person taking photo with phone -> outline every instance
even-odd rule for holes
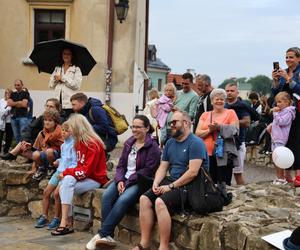
[[[285,69],[278,67],[278,69],[273,69],[272,76],[273,80],[272,93],[274,97],[280,92],[285,91],[289,93],[292,99],[294,94],[300,95],[300,49],[297,47],[291,47],[286,52],[286,60],[287,68]],[[285,175],[285,179],[289,182],[293,182],[296,187],[300,186],[300,154],[299,156],[300,148],[300,110],[296,110],[296,117],[293,121],[291,127],[287,144],[286,145],[293,153],[295,157],[294,165],[288,170],[295,170],[295,179],[291,175],[291,171],[286,171]],[[300,100],[297,100],[298,103]]]

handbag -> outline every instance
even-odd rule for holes
[[[215,141],[215,146],[213,151],[213,155],[214,155],[219,158],[222,158],[224,154],[224,140],[221,136],[220,133],[217,133],[216,138],[215,140],[215,135],[213,134],[212,133],[213,141]],[[211,124],[212,122],[212,113],[211,111],[210,122]]]
[[[186,185],[187,193],[187,201],[193,211],[200,214],[209,214],[207,213],[222,211],[224,204],[224,197],[220,190],[216,187],[213,181],[205,169],[201,166],[199,170],[198,174],[191,182]]]

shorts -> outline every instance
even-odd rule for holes
[[[57,171],[52,175],[52,176],[47,184],[52,186],[55,187],[59,184],[60,180],[58,177],[59,176],[61,172]]]
[[[277,142],[272,142],[271,146],[272,152],[273,152],[275,148],[282,146],[285,146],[285,144]]]
[[[246,149],[245,142],[242,142],[241,146],[240,144],[240,149],[238,151],[238,156],[239,166],[234,168],[233,169],[233,174],[240,174],[244,172],[244,164],[246,153]]]
[[[161,198],[167,207],[168,210],[171,215],[177,212],[180,212],[182,207],[182,203],[181,196],[180,192],[181,192],[179,188],[177,188],[170,190],[170,191],[158,196],[150,189],[146,192],[143,195],[149,198],[149,199],[153,205],[154,208],[155,204],[155,200],[158,198]],[[172,181],[166,177],[167,178],[164,178],[160,184],[163,185],[167,185],[171,183],[172,183]]]
[[[42,151],[40,151],[40,159],[42,163],[42,165],[45,171],[50,168],[49,165],[49,163],[47,159],[47,156],[46,152]],[[54,160],[58,159],[60,157],[60,153],[56,150],[53,150],[54,154]]]

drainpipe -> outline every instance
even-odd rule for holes
[[[148,51],[148,41],[149,23],[149,0],[146,0],[145,20],[145,40],[144,65],[144,70],[147,74],[147,69]],[[143,102],[143,108],[145,107],[146,103],[146,99],[148,87],[148,79],[145,79],[144,81],[144,85]]]
[[[108,0],[109,2],[109,8],[108,27],[108,44],[107,61],[107,65],[105,75],[106,86],[105,91],[106,93],[105,98],[105,102],[106,104],[110,104],[111,102],[111,88],[112,68],[112,64],[113,48],[113,44],[114,24],[114,0]]]

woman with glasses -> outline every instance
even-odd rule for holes
[[[153,176],[160,162],[160,150],[156,142],[152,139],[151,134],[153,130],[148,118],[143,115],[136,115],[133,120],[131,128],[132,130],[132,136],[125,142],[122,154],[117,165],[115,178],[105,191],[102,197],[102,207],[101,205],[102,220],[101,227],[96,235],[87,243],[86,248],[89,250],[94,249],[98,246],[106,247],[109,246],[115,246],[117,242],[113,239],[115,228],[127,212],[138,200],[140,195],[143,191],[138,184],[138,176],[147,178]]]
[[[296,187],[300,186],[300,128],[300,64],[300,49],[297,47],[292,47],[287,50],[285,56],[287,68],[283,69],[278,65],[273,69],[272,76],[273,80],[272,91],[274,98],[280,91],[285,91],[289,93],[293,100],[294,98],[297,109],[296,116],[292,123],[287,144],[285,145],[294,153],[295,159],[292,168],[285,171],[285,180],[288,182],[293,182]],[[291,169],[295,170],[295,177],[293,180],[291,173]]]
[[[204,112],[201,116],[196,130],[196,135],[203,139],[207,149],[209,157],[209,161],[210,165],[209,170],[211,176],[215,183],[217,183],[219,187],[223,193],[225,197],[227,196],[226,185],[231,185],[232,171],[233,167],[238,164],[237,157],[237,149],[233,150],[236,145],[233,145],[232,151],[235,151],[236,155],[234,163],[230,161],[232,158],[226,152],[223,147],[224,156],[219,158],[216,154],[216,145],[219,135],[224,139],[225,136],[222,134],[226,131],[232,134],[227,135],[226,139],[230,139],[234,140],[233,136],[234,134],[238,135],[239,121],[237,116],[234,110],[224,108],[225,101],[227,96],[224,89],[215,89],[211,92],[210,97],[213,108],[213,110],[208,112]],[[220,160],[220,158],[225,159],[225,162]],[[231,200],[232,196],[228,199]]]
[[[43,130],[44,124],[44,120],[43,115],[42,115],[32,121],[24,130],[23,132],[24,136],[24,140],[20,142],[8,153],[7,153],[0,157],[4,160],[15,160],[19,154],[20,154],[26,158],[31,158],[31,153],[27,155],[28,149],[31,149],[31,145],[33,144],[39,133],[39,132]],[[60,122],[61,124],[64,120],[62,113],[60,104],[58,100],[54,98],[51,98],[46,101],[45,108],[45,110],[50,109],[51,109],[58,111],[61,115]]]

